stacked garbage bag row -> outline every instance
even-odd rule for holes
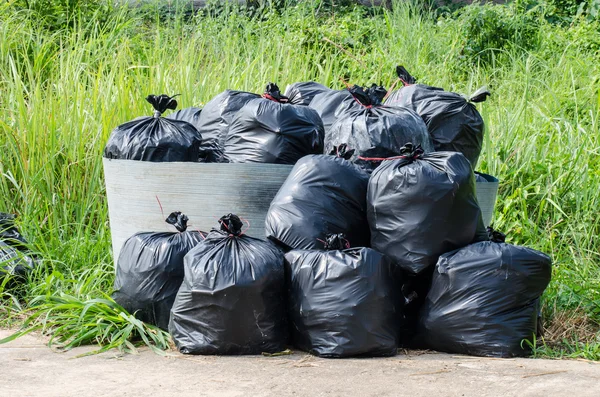
[[[550,257],[533,249],[506,244],[504,235],[484,223],[474,187],[479,176],[474,172],[483,144],[484,124],[474,104],[483,101],[490,93],[481,89],[471,99],[417,82],[401,65],[396,70],[403,88],[390,92],[378,85],[334,90],[314,82],[293,83],[282,94],[276,84],[268,84],[263,95],[227,89],[200,108],[186,108],[163,118],[164,111],[176,108],[176,100],[165,95],[147,97],[156,111],[153,117],[139,118],[114,129],[105,150],[105,158],[149,161],[246,162],[295,165],[269,207],[263,236],[248,236],[246,220],[234,214],[224,214],[208,233],[188,227],[187,216],[176,211],[165,220],[177,230],[170,233],[138,233],[126,242],[117,261],[114,300],[141,319],[168,330],[180,352],[191,354],[246,354],[277,353],[290,345],[322,357],[393,356],[399,346],[412,346],[473,355],[505,357],[528,355],[528,343],[536,335],[541,297],[551,278]]]
[[[183,162],[240,163],[251,162],[260,163],[293,164],[304,155],[323,152],[324,132],[322,122],[316,111],[306,106],[289,104],[287,98],[281,94],[277,85],[270,83],[262,96],[246,92],[227,90],[209,101],[203,109],[195,108],[183,109],[163,119],[162,114],[168,109],[174,109],[178,106],[176,100],[166,95],[150,95],[147,99],[155,109],[154,116],[139,118],[118,127],[112,132],[104,152],[106,158],[163,162],[176,161]]]

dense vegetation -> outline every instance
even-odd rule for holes
[[[509,5],[472,5],[457,10],[398,2],[392,10],[372,9],[323,1],[307,1],[282,7],[280,2],[235,10],[217,6],[198,14],[150,6],[132,10],[108,6],[102,1],[31,0],[2,2],[0,11],[0,211],[19,214],[19,224],[42,264],[20,288],[10,287],[9,276],[0,281],[0,325],[45,327],[63,346],[91,343],[132,349],[136,337],[162,348],[168,344],[165,334],[123,312],[109,297],[114,277],[100,152],[112,129],[120,123],[152,112],[144,98],[147,94],[180,93],[183,107],[202,104],[226,87],[259,92],[267,82],[288,83],[313,79],[333,87],[342,87],[342,79],[358,84],[383,83],[389,87],[395,81],[394,66],[404,64],[422,82],[467,94],[486,84],[494,95],[479,107],[488,127],[479,170],[498,176],[501,184],[494,225],[509,234],[509,241],[548,252],[554,260],[553,280],[544,298],[546,338],[536,343],[536,354],[600,359],[600,193],[600,29],[598,0],[515,1]]]

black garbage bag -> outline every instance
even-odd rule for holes
[[[436,151],[456,151],[464,154],[475,170],[482,147],[484,136],[484,121],[473,103],[483,102],[491,94],[485,89],[480,89],[468,99],[458,94],[445,91],[441,88],[433,87],[421,84],[415,84],[415,79],[401,66],[397,66],[397,73],[405,86],[391,94],[385,103],[389,106],[399,106],[408,108],[419,114],[426,123]]]
[[[352,156],[351,161],[358,165],[368,173],[372,172],[379,165],[383,159],[399,155],[401,150],[408,142],[421,146],[425,152],[433,152],[433,146],[425,124],[421,118],[413,111],[405,108],[381,106],[362,106],[347,112],[333,124],[325,136],[325,150],[328,151],[345,142],[351,147],[356,149],[356,153]]]
[[[397,296],[399,281],[393,277],[391,261],[384,255],[370,248],[349,248],[342,235],[328,236],[328,251],[312,250],[294,250],[286,254],[286,274],[288,278],[288,296],[293,343],[296,347],[322,357],[377,356],[391,356],[396,354],[399,327],[402,321],[402,313]]]
[[[381,106],[384,99],[387,94],[387,90],[382,86],[373,84],[369,87],[361,87],[357,85],[348,88],[349,92],[358,100],[358,102],[364,106]]]
[[[270,205],[266,220],[266,236],[287,250],[294,249],[323,249],[323,236],[345,232],[352,246],[368,246],[370,242],[370,234],[366,216],[366,192],[368,181],[368,175],[343,157],[352,157],[353,151],[347,151],[344,145],[336,151],[338,155],[308,155],[298,161]]]
[[[213,154],[209,162],[227,162],[224,153],[224,145],[230,126],[238,111],[248,102],[261,97],[254,93],[232,90],[226,90],[216,96],[205,105],[199,119],[197,127],[203,138],[204,147],[210,148]]]
[[[185,255],[204,238],[200,231],[186,231],[188,218],[180,212],[172,212],[166,220],[169,224],[174,225],[178,232],[138,233],[127,240],[122,247],[117,263],[113,299],[129,312],[134,313],[137,318],[166,330],[168,326],[170,311],[176,295],[183,280],[184,273],[183,260]]]
[[[153,117],[140,117],[117,127],[111,134],[104,150],[104,157],[112,159],[120,159],[159,162],[197,162],[199,157],[199,150],[202,139],[201,135],[194,126],[185,121],[167,119],[160,116],[168,109],[176,109],[177,103],[173,98],[163,94],[159,96],[151,95],[145,99],[154,106],[155,112]]]
[[[317,113],[307,106],[293,105],[287,103],[287,98],[281,95],[276,84],[270,83],[263,97],[250,101],[240,109],[230,127],[225,144],[225,154],[229,161],[235,163],[250,162],[288,164],[294,164],[297,160],[306,155],[323,153],[323,147],[324,133],[322,123]]]
[[[401,294],[404,304],[403,308],[404,320],[400,332],[399,346],[406,348],[421,348],[415,340],[417,335],[418,322],[420,311],[424,303],[431,284],[434,265],[417,274],[404,271],[399,267],[395,266],[396,277],[402,278]]]
[[[401,152],[402,157],[389,161],[384,161],[372,174],[369,181],[367,196],[367,215],[371,232],[371,247],[387,255],[404,270],[412,274],[417,274],[434,265],[441,254],[467,245],[475,241],[488,240],[475,192],[475,183],[474,174],[468,161],[460,152],[442,152],[424,153],[421,148],[408,144]]]
[[[309,105],[309,107],[315,110],[318,114],[322,121],[325,133],[327,133],[336,120],[344,113],[357,106],[356,101],[352,95],[348,90],[330,90],[332,91],[325,92],[315,95]]]
[[[0,278],[4,275],[8,274],[19,278],[24,276],[35,267],[35,259],[29,250],[27,241],[22,235],[14,223],[15,219],[14,214],[0,213]],[[0,279],[0,285],[3,281]]]
[[[203,241],[185,256],[185,277],[172,309],[169,331],[179,350],[185,354],[247,354],[274,353],[284,350],[287,338],[287,327],[285,309],[283,253],[272,243],[249,237],[242,233],[242,222],[239,217],[230,214],[220,219],[220,230],[213,229]]]
[[[287,86],[284,94],[288,99],[288,103],[296,105],[301,105],[308,106],[314,97],[319,94],[325,92],[329,92],[333,90],[321,84],[315,82],[309,81],[311,82],[300,82],[292,84]]]
[[[204,135],[199,150],[199,162],[212,163],[217,163],[224,162],[224,156],[223,149],[216,140],[210,139],[204,139]],[[200,117],[203,109],[195,107],[182,109],[167,116],[166,118],[170,119],[187,121],[199,130],[201,127]]]
[[[0,212],[0,240],[5,242],[10,245],[14,246],[20,249],[26,249],[27,241],[22,235],[18,229],[15,224],[15,215],[11,214],[5,213]]]
[[[420,317],[419,339],[430,348],[446,352],[482,356],[506,357],[523,356],[530,353],[530,346],[523,341],[531,341],[536,333],[539,299],[551,279],[551,258],[536,250],[504,243],[503,235],[495,233],[491,241],[481,242],[441,255],[435,268],[432,284]]]
[[[172,113],[165,117],[168,119],[185,121],[191,124],[198,129],[200,125],[200,117],[202,110],[201,108],[193,107],[185,108]]]
[[[309,106],[317,111],[323,123],[325,133],[327,134],[335,122],[351,111],[359,111],[366,106],[379,106],[386,93],[385,87],[374,85],[368,88],[365,88],[355,85],[343,90],[331,90],[315,95]]]
[[[489,180],[480,173],[478,172],[475,172],[475,179],[476,183],[487,183],[488,181]]]

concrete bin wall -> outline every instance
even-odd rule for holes
[[[103,158],[114,259],[116,261],[123,243],[134,234],[143,231],[176,231],[173,227],[164,222],[169,213],[179,210],[189,217],[188,227],[196,230],[207,231],[216,226],[219,218],[229,213],[235,213],[251,224],[246,233],[253,237],[265,239],[265,219],[270,203],[292,169],[291,165],[263,164],[250,164],[160,163],[125,160],[112,160]]]
[[[183,163],[161,163],[125,160],[114,160],[103,158],[114,259],[116,263],[122,246],[127,239],[138,232],[147,232],[176,231],[164,221],[172,211],[181,211],[189,217],[189,228],[208,232],[212,227],[217,226],[218,218],[231,212],[237,214],[249,223],[247,235],[258,238],[265,239],[265,219],[270,203],[294,166],[288,165],[249,163],[233,164]],[[491,222],[498,186],[498,180],[488,175],[483,175],[487,182],[477,182],[477,193],[486,226]]]

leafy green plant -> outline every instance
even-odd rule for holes
[[[44,27],[51,31],[55,31],[67,28],[72,28],[79,24],[85,25],[90,21],[94,19],[102,21],[109,17],[114,8],[112,1],[102,0],[12,0],[10,2],[13,7],[19,10],[30,13],[32,18],[34,18]]]
[[[497,57],[502,55],[505,51],[524,51],[538,47],[540,39],[539,32],[540,18],[535,9],[530,10],[517,1],[506,6],[487,4],[471,7],[465,7],[457,11],[456,19],[459,26],[460,56],[465,62],[474,63],[490,64]]]
[[[136,319],[134,315],[128,313],[108,296],[104,294],[98,298],[84,300],[70,295],[61,293],[57,295],[34,297],[31,303],[32,308],[25,311],[26,318],[23,323],[21,330],[4,339],[0,340],[0,344],[6,343],[30,332],[37,331],[50,334],[49,346],[55,346],[63,350],[67,350],[83,345],[95,344],[100,347],[84,355],[101,353],[116,347],[125,352],[135,352],[140,344],[146,345],[161,355],[169,347],[170,337],[168,333],[154,326],[146,324]]]
[[[593,21],[600,21],[600,0],[589,0],[580,3],[575,16],[579,17],[583,16],[587,20],[590,22]]]

